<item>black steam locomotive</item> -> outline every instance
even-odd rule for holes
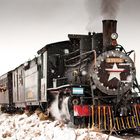
[[[47,45],[38,51],[38,56],[31,60],[19,66],[13,70],[5,74],[0,77],[0,102],[2,110],[10,111],[15,109],[28,108],[32,109],[36,107],[41,107],[44,111],[47,110],[54,118],[66,121],[71,121],[76,125],[88,125],[98,129],[107,131],[113,129],[120,131],[128,129],[136,129],[140,127],[140,97],[139,95],[140,89],[136,78],[135,61],[135,51],[126,52],[124,48],[116,42],[118,35],[116,32],[116,28],[117,20],[103,20],[103,33],[90,33],[87,35],[74,35],[72,34],[68,35],[69,39],[68,41],[59,42]],[[131,55],[134,59],[132,60]]]

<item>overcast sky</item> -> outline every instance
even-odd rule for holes
[[[10,70],[13,69],[30,58],[33,58],[37,51],[47,44],[50,43],[59,41],[68,40],[67,35],[73,33],[81,34],[85,34],[89,31],[102,32],[102,19],[106,17],[108,18],[106,14],[107,13],[103,14],[103,7],[101,7],[101,0],[0,0],[0,75],[5,73]],[[124,48],[128,51],[132,49],[136,51],[137,74],[140,80],[140,41],[140,0],[114,0],[121,3],[115,3],[116,7],[112,13],[116,11],[115,15],[118,23],[117,31],[119,35],[118,43],[124,46]],[[102,0],[107,2],[110,0]]]

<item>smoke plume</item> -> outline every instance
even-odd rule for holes
[[[101,0],[86,0],[85,3],[88,16],[88,23],[86,27],[87,30],[91,32],[93,32],[95,29],[95,27],[97,32],[97,30],[100,31],[100,29],[98,28],[101,28],[96,26],[101,24],[99,24],[100,22],[98,24],[98,20],[99,22],[101,18],[100,10]]]
[[[103,17],[103,19],[116,19],[117,15],[117,13],[119,10],[119,8],[121,0],[102,0],[101,3],[101,13]]]
[[[117,16],[121,2],[125,0],[86,0],[86,4],[85,2],[87,13],[88,13],[88,17],[89,19],[88,24],[86,28],[89,31],[94,31],[94,28],[97,32],[100,28],[101,24],[101,20],[104,19],[112,19],[112,20],[117,18]]]

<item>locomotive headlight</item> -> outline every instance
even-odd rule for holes
[[[112,39],[115,40],[118,38],[118,34],[116,33],[112,33],[111,36]]]

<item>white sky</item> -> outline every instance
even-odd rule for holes
[[[72,33],[83,34],[87,34],[89,27],[89,10],[86,1],[90,1],[90,0],[0,0],[0,75],[1,75],[23,63],[29,59],[29,58],[33,58],[37,51],[43,47],[47,44],[53,42],[62,41],[68,39],[67,35]],[[118,19],[118,29],[119,37],[118,42],[128,51],[132,49],[136,51],[136,62],[138,79],[140,79],[140,42],[139,44],[140,36],[140,0],[122,0],[121,6],[118,12],[117,21]],[[102,32],[102,18],[100,12],[100,7],[99,0],[91,0],[94,1],[93,6],[93,18],[90,24],[92,30],[96,32]]]

